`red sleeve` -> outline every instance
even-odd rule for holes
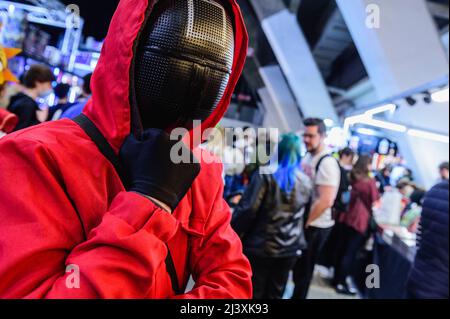
[[[136,194],[123,192],[116,196],[99,225],[83,238],[83,232],[75,211],[61,186],[60,177],[50,155],[42,145],[38,145],[33,141],[15,141],[10,139],[0,143],[0,298],[146,298],[154,282],[156,270],[164,263],[167,252],[165,244],[177,231],[178,223],[173,216],[166,213],[147,199]],[[73,275],[79,270],[79,289]]]
[[[252,299],[252,274],[251,267],[247,259],[244,255],[241,241],[230,225],[231,221],[231,210],[223,198],[223,182],[215,197],[213,207],[206,224],[205,237],[193,239],[191,242],[190,267],[193,274],[193,278],[196,284],[193,291],[177,298],[184,299]]]

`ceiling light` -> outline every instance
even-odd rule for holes
[[[359,123],[371,126],[398,132],[402,133],[406,132],[408,128],[406,126],[389,122],[385,121],[378,120],[366,118],[367,119],[362,119]]]
[[[446,88],[436,92],[431,95],[433,100],[434,101],[438,103],[444,103],[449,101],[449,88]]]
[[[379,107],[377,107],[366,112],[364,113],[369,116],[374,116],[374,115],[383,113],[388,112],[395,112],[397,108],[397,105],[393,104],[387,104]]]
[[[408,135],[409,136],[427,139],[435,141],[449,144],[449,136],[429,132],[420,130],[412,129],[408,130]]]
[[[363,135],[374,136],[379,136],[380,134],[376,131],[371,129],[365,128],[359,128],[355,131],[358,133]]]

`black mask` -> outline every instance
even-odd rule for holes
[[[160,0],[155,6],[143,30],[137,47],[134,74],[136,101],[144,129],[153,128],[166,129],[176,127],[191,128],[193,120],[204,120],[208,118],[218,105],[227,87],[232,68],[234,51],[234,34],[231,20],[223,6],[215,0]]]

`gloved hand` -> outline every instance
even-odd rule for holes
[[[185,163],[175,164],[171,159],[171,150],[179,142],[170,140],[170,136],[164,131],[157,129],[149,129],[144,134],[143,140],[139,141],[131,134],[125,141],[120,152],[120,159],[128,179],[129,185],[128,191],[139,193],[157,200],[165,204],[172,209],[172,213],[179,203],[187,193],[193,182],[200,172],[200,165],[197,160],[193,163],[194,156],[191,151],[183,144],[184,154],[190,154],[190,163]]]

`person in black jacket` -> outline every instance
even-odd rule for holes
[[[450,163],[448,162],[443,162],[439,167],[440,181],[444,182],[445,181],[449,181],[449,173]]]
[[[387,166],[382,169],[376,174],[375,178],[379,186],[379,190],[380,194],[384,194],[388,189],[391,185],[391,178],[392,168],[391,166]]]
[[[285,290],[289,275],[306,244],[303,231],[305,208],[312,194],[312,184],[309,178],[300,171],[301,154],[300,149],[300,138],[293,134],[284,135],[278,147],[279,161],[278,170],[272,175],[254,174],[248,187],[234,213],[231,225],[241,238],[244,246],[244,252],[249,259],[253,270],[253,279],[254,299],[281,299]]]
[[[407,287],[408,297],[411,299],[449,299],[449,181],[438,184],[425,197],[421,222],[421,227],[418,243],[418,251],[408,282]]]
[[[17,115],[19,119],[19,122],[14,131],[16,131],[39,124],[40,122],[37,117],[37,113],[40,109],[36,101],[39,97],[43,97],[49,95],[52,91],[52,83],[55,79],[55,78],[52,72],[48,67],[40,65],[34,65],[24,74],[23,82],[25,89],[23,93],[19,93],[12,97],[8,107],[8,111]]]
[[[57,120],[61,118],[62,114],[75,104],[70,102],[69,101],[69,94],[72,87],[68,84],[64,83],[60,83],[54,87],[54,93],[57,99],[58,99],[57,104],[49,108],[48,116],[47,119],[48,121]]]

